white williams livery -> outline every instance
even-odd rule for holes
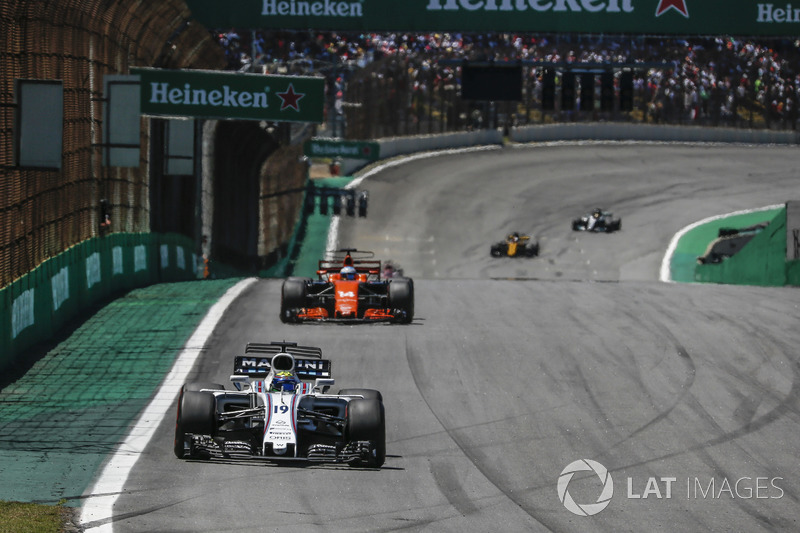
[[[244,356],[236,356],[231,378],[236,390],[226,390],[221,384],[205,383],[189,383],[183,386],[178,403],[174,447],[177,458],[209,459],[220,457],[230,460],[241,459],[285,460],[336,463],[377,468],[385,462],[385,412],[380,391],[369,389],[344,389],[335,394],[326,393],[333,383],[330,360],[322,359],[321,349],[284,342],[274,342],[269,344],[248,343]]]

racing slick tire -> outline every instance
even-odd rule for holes
[[[379,468],[384,464],[386,455],[385,434],[385,413],[383,403],[376,399],[355,399],[348,402],[347,433],[349,441],[371,441],[374,446],[366,465],[373,468]]]
[[[213,394],[188,390],[184,386],[179,397],[174,440],[174,452],[177,457],[182,459],[186,456],[185,441],[187,434],[195,434],[212,435],[215,424],[215,399]]]
[[[493,257],[500,257],[503,255],[504,251],[501,245],[495,244],[497,245],[492,245],[491,248],[490,255]]]
[[[388,288],[388,294],[389,306],[392,311],[399,310],[405,314],[398,322],[407,324],[413,322],[414,308],[414,294],[413,281],[409,278],[395,278],[390,281]]]
[[[382,395],[379,391],[372,389],[352,388],[347,389],[343,389],[339,390],[338,394],[346,396],[350,395],[357,396],[363,396],[364,399],[377,400],[382,402]]]
[[[580,219],[574,219],[572,223],[572,230],[575,231],[580,231],[584,228],[582,228],[582,223]]]
[[[285,323],[297,320],[292,315],[292,310],[306,307],[307,295],[308,292],[307,283],[311,278],[290,277],[283,282],[281,293],[281,309],[280,320]]]

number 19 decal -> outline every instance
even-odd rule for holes
[[[287,413],[289,409],[289,405],[275,405],[273,408],[273,412],[277,414],[279,414],[277,413],[283,414]]]

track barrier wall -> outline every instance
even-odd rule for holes
[[[21,360],[25,350],[52,337],[64,326],[92,306],[131,289],[162,282],[193,280],[198,278],[198,267],[193,240],[179,234],[118,233],[87,240],[43,263],[32,271],[0,290],[0,371]]]
[[[507,140],[514,143],[526,143],[572,141],[632,141],[655,142],[685,142],[689,143],[704,142],[789,145],[800,144],[800,132],[789,131],[657,125],[627,123],[570,123],[564,124],[525,126],[510,129]],[[459,148],[483,145],[502,145],[505,141],[501,129],[487,129],[476,131],[374,139],[379,145],[382,159],[424,151]],[[374,162],[360,159],[344,159],[341,166],[343,174],[351,174]]]
[[[800,285],[800,260],[787,260],[786,238],[787,232],[787,210],[783,209],[770,221],[769,225],[744,246],[738,253],[718,263],[708,264],[698,264],[695,268],[695,281],[728,284],[769,286]]]

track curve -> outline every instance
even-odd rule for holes
[[[387,462],[380,471],[318,466],[299,468],[248,463],[178,461],[171,455],[172,420],[165,420],[132,472],[115,508],[114,531],[273,531],[297,526],[305,531],[468,531],[769,530],[794,529],[800,517],[800,467],[796,461],[799,408],[797,301],[794,289],[658,283],[660,262],[671,237],[679,229],[707,215],[784,202],[794,191],[800,157],[792,148],[591,144],[576,146],[522,147],[422,160],[392,167],[361,184],[371,192],[368,220],[341,220],[339,241],[396,261],[415,282],[417,316],[411,326],[284,325],[278,319],[280,280],[258,280],[222,319],[195,371],[199,379],[226,382],[234,357],[248,340],[292,340],[321,347],[332,362],[338,388],[367,386],[383,391],[387,415]],[[564,466],[586,457],[608,467],[616,490],[609,506],[594,517],[575,516],[560,503],[555,485]],[[531,231],[539,237],[543,251],[538,259],[490,259],[488,246],[510,231]],[[609,235],[574,234],[569,220],[597,204],[623,216],[623,231]],[[593,504],[600,491],[597,476],[580,472],[568,488],[574,501]]]

